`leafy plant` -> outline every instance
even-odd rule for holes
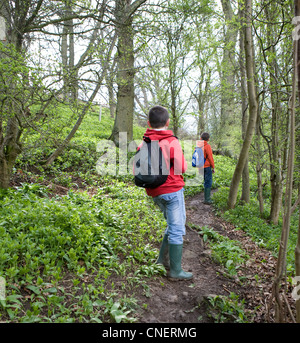
[[[229,297],[219,295],[207,297],[208,309],[208,316],[213,319],[217,323],[247,323],[248,321],[247,317],[245,313],[244,303],[243,299],[240,303],[238,296],[234,293],[230,293]]]
[[[212,255],[213,259],[224,266],[230,275],[236,275],[238,270],[240,266],[242,266],[249,257],[241,246],[240,242],[232,240],[218,233],[214,230],[210,228],[206,227],[201,227],[203,228],[198,228],[200,233],[203,237],[204,242],[208,242],[210,247],[212,251]]]
[[[0,251],[0,275],[6,279],[7,300],[0,309],[1,320],[42,322],[55,321],[103,321],[103,315],[106,303],[101,304],[102,312],[94,305],[100,296],[110,301],[114,296],[113,290],[104,286],[112,272],[121,275],[132,275],[122,288],[127,290],[145,282],[145,277],[152,277],[161,273],[161,269],[153,264],[156,254],[153,244],[157,242],[163,227],[163,217],[144,193],[132,186],[112,178],[107,178],[105,185],[93,198],[86,193],[69,192],[66,196],[49,198],[43,187],[33,184],[21,186],[14,190],[10,189],[0,194],[2,203],[0,211],[1,218],[0,233],[1,244]],[[114,305],[110,315],[113,320],[129,321],[128,310],[123,306]],[[66,291],[66,277],[71,279]],[[70,299],[76,299],[76,308]],[[136,199],[141,199],[137,208]],[[88,286],[82,281],[88,279]],[[151,213],[151,227],[149,218]]]

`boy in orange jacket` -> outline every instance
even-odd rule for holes
[[[206,132],[202,133],[201,138],[204,142],[204,156],[205,160],[204,169],[204,204],[212,204],[211,195],[212,179],[212,175],[215,171],[214,170],[215,167],[214,162],[212,150],[211,146],[208,143],[210,137],[209,133]]]

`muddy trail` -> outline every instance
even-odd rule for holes
[[[193,272],[193,280],[173,281],[164,276],[149,281],[150,295],[140,297],[140,302],[148,304],[146,308],[140,310],[139,323],[208,323],[215,322],[209,314],[208,297],[218,295],[229,296],[232,291],[238,296],[240,300],[244,299],[244,307],[250,322],[263,323],[273,321],[272,308],[269,312],[269,302],[275,265],[275,260],[269,251],[260,248],[243,232],[236,230],[233,226],[214,214],[212,206],[203,204],[203,192],[186,199],[187,225],[183,253],[182,269]],[[211,252],[194,224],[200,227],[207,226],[226,236],[230,239],[240,241],[250,258],[245,265],[240,268],[237,277],[229,277],[223,267],[212,259]],[[235,322],[236,318],[228,317],[227,322]]]

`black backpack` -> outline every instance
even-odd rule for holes
[[[169,174],[170,168],[163,153],[158,140],[153,141],[148,137],[144,136],[142,144],[139,150],[136,152],[134,160],[134,177],[135,185],[139,187],[148,188],[155,188],[165,183]]]

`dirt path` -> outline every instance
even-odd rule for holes
[[[253,322],[267,322],[267,300],[270,296],[272,273],[275,263],[274,259],[269,252],[258,248],[244,233],[236,230],[230,225],[214,215],[212,207],[203,204],[203,194],[201,193],[186,199],[187,222],[202,226],[207,225],[220,233],[242,242],[243,246],[251,257],[242,272],[248,279],[242,283],[236,278],[229,278],[224,275],[224,271],[221,266],[213,262],[208,249],[198,232],[187,225],[187,232],[184,243],[183,262],[183,269],[193,272],[193,280],[175,282],[165,277],[149,281],[150,295],[141,298],[142,303],[148,304],[146,308],[141,310],[139,322],[144,323],[205,323],[213,321],[207,315],[207,307],[204,300],[209,295],[228,295],[233,292],[245,300],[247,310],[253,310],[258,306],[260,307],[253,312]]]

